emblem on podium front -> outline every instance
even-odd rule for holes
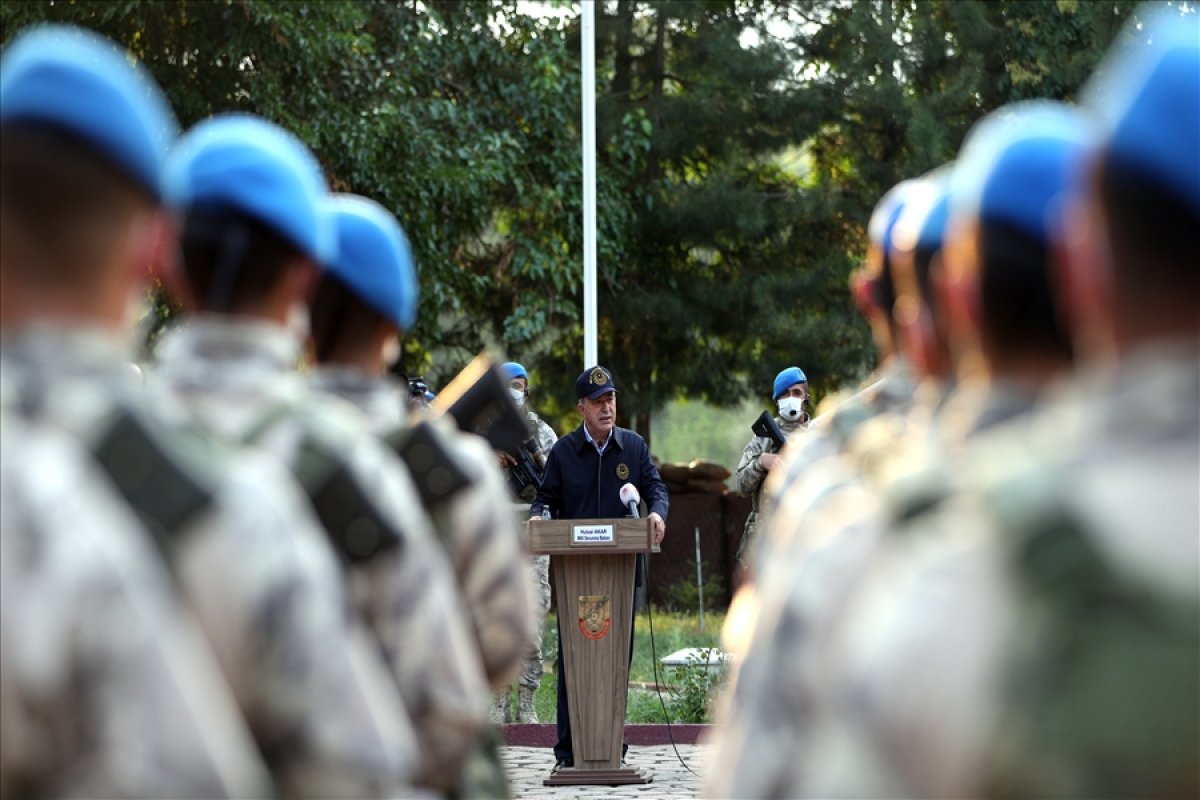
[[[610,597],[605,594],[595,596],[578,596],[578,611],[580,632],[587,638],[593,640],[600,640],[608,634],[611,624],[611,604]]]

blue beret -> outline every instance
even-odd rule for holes
[[[584,370],[578,377],[576,383],[576,391],[578,399],[588,398],[593,400],[607,393],[616,391],[611,374],[607,369],[601,366],[597,366]]]
[[[936,249],[942,246],[948,218],[948,207],[950,183],[948,168],[942,167],[922,177],[909,192],[891,233],[892,245],[897,248],[906,251],[919,247],[923,249]]]
[[[501,371],[506,380],[512,381],[517,378],[523,378],[528,382],[528,375],[523,365],[517,362],[507,362],[502,365]]]
[[[410,247],[402,229],[394,216],[372,199],[348,194],[337,194],[327,203],[328,212],[332,215],[337,235],[337,256],[327,264],[329,271],[340,279],[366,303],[405,330],[409,329],[416,318],[418,289],[414,262]]]
[[[326,209],[327,187],[319,166],[311,152],[291,133],[263,119],[245,114],[227,114],[205,120],[186,133],[168,158],[165,171],[165,192],[168,203],[180,209],[230,210],[240,213],[263,223],[321,265],[329,265],[337,255],[337,238],[333,222]]]
[[[1200,16],[1163,5],[1149,9],[1140,30],[1131,23],[1121,44],[1113,48],[1085,90],[1085,102],[1103,120],[1103,158],[1108,163],[1141,172],[1167,188],[1195,210],[1200,210]]]
[[[908,197],[917,184],[917,180],[905,180],[895,186],[887,192],[879,202],[873,212],[868,224],[868,235],[870,243],[879,247],[886,253],[892,245],[891,238],[895,223],[898,219]]]
[[[782,394],[793,386],[800,383],[807,383],[807,379],[805,373],[798,367],[793,366],[783,370],[776,377],[774,381],[772,399],[778,399]]]
[[[170,145],[178,135],[178,125],[158,85],[142,66],[131,64],[125,53],[105,38],[85,29],[49,24],[32,29],[20,35],[5,51],[0,65],[0,123],[31,121],[65,130],[89,143],[155,196],[161,197],[161,167]]]
[[[1064,197],[1081,189],[1084,165],[1096,139],[1094,127],[1080,112],[1060,103],[1045,101],[1032,101],[1012,105],[993,113],[977,124],[968,137],[953,171],[951,213],[986,221],[1007,223],[1042,241],[1047,241],[1056,231]]]

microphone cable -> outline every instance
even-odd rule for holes
[[[646,563],[646,583],[647,591],[646,608],[649,627],[652,656],[652,666],[655,683],[655,690],[661,705],[666,722],[669,738],[674,752],[679,762],[689,773],[698,778],[701,776],[693,770],[679,752],[678,747],[673,735],[673,730],[670,716],[661,693],[661,686],[658,674],[658,661],[654,633],[652,611],[652,604],[649,598],[649,576],[650,570],[649,566],[650,558],[647,554]]]

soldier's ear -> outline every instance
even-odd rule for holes
[[[876,301],[876,279],[868,274],[865,268],[860,268],[852,274],[850,280],[851,292],[857,309],[861,315],[868,318],[874,313],[879,313],[880,310]]]
[[[175,215],[161,211],[156,213],[141,235],[138,258],[146,279],[159,281],[167,294],[187,311],[195,310],[194,296],[184,271],[180,249],[181,220]]]
[[[1063,209],[1062,237],[1053,237],[1050,246],[1056,297],[1078,352],[1094,355],[1110,353],[1113,348],[1111,320],[1113,302],[1107,232],[1098,199],[1093,196],[1069,201]]]

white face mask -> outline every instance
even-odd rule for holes
[[[800,418],[803,413],[804,400],[796,397],[786,396],[778,400],[778,407],[780,416],[787,420],[796,420]]]
[[[525,399],[525,393],[519,389],[509,388],[508,390],[514,402],[518,406],[523,406]]]

